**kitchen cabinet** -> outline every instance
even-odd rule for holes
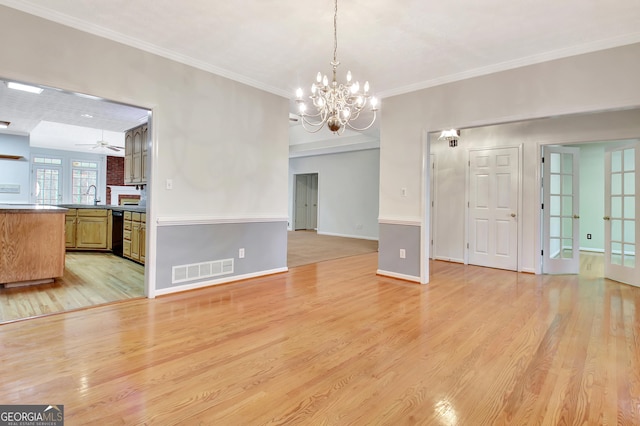
[[[84,250],[111,250],[111,210],[103,209],[68,209],[65,222],[65,244],[67,249]]]
[[[146,214],[138,212],[124,211],[123,238],[123,255],[130,259],[144,264],[146,251],[145,241],[146,235]]]
[[[54,278],[62,276],[64,272],[65,262],[64,236],[65,222],[65,209],[51,206],[33,205],[12,205],[4,206],[0,205],[0,229],[3,235],[0,239],[0,286],[8,287],[52,282]]]
[[[147,184],[148,158],[148,125],[144,124],[135,128],[131,129],[125,133],[125,164],[124,179],[126,185]]]

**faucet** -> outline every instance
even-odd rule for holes
[[[94,205],[97,205],[100,201],[97,197],[97,189],[95,185],[90,185],[87,190],[86,195],[89,195],[91,189],[93,186],[94,192]]]

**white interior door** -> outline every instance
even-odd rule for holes
[[[636,256],[637,243],[640,238],[640,231],[637,226],[636,217],[639,205],[636,189],[640,183],[638,168],[640,164],[640,143],[636,142],[631,144],[607,149],[605,160],[605,259],[604,269],[606,278],[640,287],[640,272]]]
[[[307,212],[308,206],[307,198],[308,186],[307,182],[308,178],[308,175],[295,175],[295,209],[294,230],[307,229],[307,220],[308,216]]]
[[[470,151],[469,165],[470,169],[469,226],[469,248],[468,252],[469,264],[512,270],[517,270],[518,225],[517,227],[519,169],[518,148],[497,148],[475,151]]]
[[[543,273],[554,274],[579,274],[579,158],[580,148],[545,146],[544,150],[543,179],[543,240]]]

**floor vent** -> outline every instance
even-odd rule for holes
[[[193,264],[174,266],[172,268],[172,283],[179,283],[193,280],[213,277],[223,275],[234,273],[234,260],[232,257],[231,259],[227,259],[211,261]]]

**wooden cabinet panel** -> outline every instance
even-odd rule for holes
[[[146,256],[146,214],[137,212],[126,211],[124,215],[123,230],[123,256],[144,264]]]
[[[147,148],[148,140],[148,127],[146,124],[130,130],[125,133],[125,184],[147,184],[147,158],[148,152]]]
[[[84,216],[77,216],[76,233],[76,248],[107,249],[107,236],[108,226],[107,218]]]
[[[67,249],[84,249],[105,250],[110,249],[110,236],[111,228],[110,215],[111,211],[106,209],[69,209],[66,215],[65,226],[65,245]]]

